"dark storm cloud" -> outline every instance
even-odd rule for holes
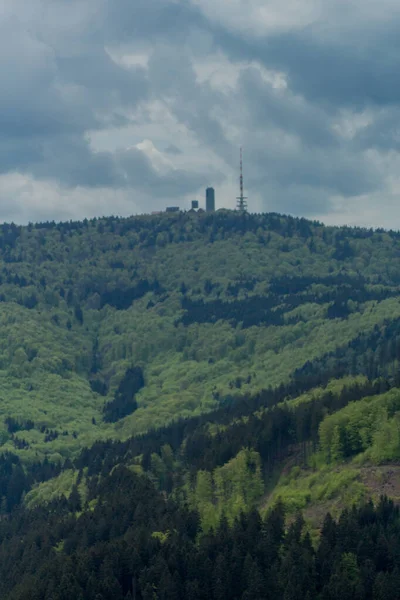
[[[41,177],[57,178],[72,185],[77,184],[93,185],[97,164],[99,179],[107,180],[113,184],[117,183],[117,176],[104,175],[113,170],[110,157],[93,155],[84,139],[85,132],[89,129],[101,128],[103,120],[114,114],[114,109],[130,103],[134,105],[147,94],[144,72],[137,70],[125,70],[113,63],[103,50],[96,48],[92,56],[78,59],[58,58],[56,49],[50,47],[29,32],[17,26],[12,30],[4,23],[0,30],[0,72],[2,88],[0,99],[0,172],[21,168]]]
[[[259,71],[251,67],[243,68],[236,100],[243,103],[245,118],[243,122],[244,140],[247,149],[249,186],[254,191],[270,197],[264,205],[293,211],[298,214],[316,211],[320,214],[331,211],[331,196],[340,195],[348,198],[385,189],[385,175],[367,151],[372,149],[384,152],[400,149],[399,107],[400,101],[400,39],[398,35],[400,19],[395,16],[391,23],[385,22],[362,27],[356,21],[347,23],[345,31],[331,26],[325,37],[323,27],[317,23],[303,29],[270,34],[263,38],[229,30],[221,26],[214,26],[215,42],[226,52],[230,59],[240,64],[254,62],[285,74],[287,85],[286,89],[275,89],[261,78]],[[351,135],[342,135],[336,126],[345,111],[357,115],[366,109],[370,111],[370,123],[362,126]]]
[[[283,36],[272,41],[270,48],[266,47],[262,57],[266,62],[270,56],[281,57],[276,61],[286,68],[289,74],[291,86],[308,98],[330,103],[334,106],[346,106],[361,108],[371,105],[391,105],[400,102],[400,82],[398,75],[400,64],[400,42],[398,34],[400,21],[368,32],[355,32],[343,41],[339,32],[335,43],[331,41],[325,42],[322,34],[314,37],[312,31],[305,31],[295,36]],[[393,35],[395,29],[397,35]]]
[[[56,0],[48,9],[42,2],[36,1],[38,22],[32,22],[29,29],[20,22],[17,15],[0,23],[0,71],[2,90],[0,97],[0,173],[19,171],[44,180],[49,179],[66,186],[108,187],[121,188],[146,188],[150,194],[152,186],[158,194],[165,182],[165,196],[195,191],[202,180],[198,174],[184,173],[161,176],[138,150],[127,171],[121,154],[113,152],[94,152],[86,138],[86,131],[130,125],[133,121],[124,112],[134,109],[150,98],[147,74],[143,67],[123,67],[111,59],[104,46],[112,31],[123,38],[124,27],[132,40],[132,33],[157,28],[158,18],[165,20],[167,14],[160,3],[160,13],[152,13],[147,3],[136,4],[134,9],[123,2],[99,3],[93,28],[79,21],[79,4],[75,2],[69,4]],[[66,9],[75,23],[80,23],[76,37],[60,19]],[[39,8],[44,8],[47,17],[43,21]],[[170,18],[178,17],[174,9]]]
[[[239,80],[238,98],[244,98],[246,110],[243,128],[247,133],[245,138],[247,170],[250,192],[268,191],[269,199],[264,206],[270,210],[273,205],[275,210],[309,214],[317,210],[321,213],[331,210],[330,199],[331,195],[355,196],[377,190],[382,184],[382,176],[370,158],[362,153],[363,148],[354,149],[354,142],[344,139],[333,129],[331,116],[321,107],[306,101],[300,96],[296,96],[288,89],[276,88],[262,78],[259,70],[251,68],[244,71]]]
[[[358,26],[357,19],[342,30],[339,24],[326,32],[326,23],[317,23],[301,29],[287,32],[273,33],[263,38],[240,35],[220,27],[214,27],[215,42],[226,51],[234,61],[258,60],[268,68],[284,71],[288,77],[290,88],[310,100],[328,104],[334,110],[339,106],[362,108],[371,104],[383,105],[400,103],[400,80],[398,76],[400,65],[400,16],[395,16],[387,21],[362,27]],[[362,3],[359,10],[362,14]]]

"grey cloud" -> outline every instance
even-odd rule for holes
[[[24,140],[18,139],[12,137],[8,138],[3,136],[0,140],[0,174],[17,171],[21,172],[25,172],[30,169],[36,164],[40,164],[44,160],[43,152],[43,148],[41,143],[33,137]]]
[[[213,27],[215,42],[228,53],[232,60],[260,60],[266,67],[286,72],[292,90],[315,102],[322,103],[334,111],[339,106],[355,107],[361,109],[369,105],[391,105],[400,101],[400,82],[398,76],[400,64],[400,40],[398,33],[400,26],[400,17],[397,15],[387,21],[360,28],[356,16],[353,23],[348,23],[346,29],[334,28],[326,35],[326,22],[317,23],[301,30],[272,34],[263,39],[235,34],[221,27]]]
[[[95,47],[90,55],[79,57],[57,58],[58,71],[63,81],[79,86],[84,89],[95,110],[104,110],[108,112],[114,107],[129,106],[133,107],[148,96],[148,85],[145,70],[139,67],[129,69],[118,66],[108,55],[103,48]]]
[[[330,196],[341,195],[349,198],[381,189],[384,185],[380,171],[366,151],[372,147],[379,152],[398,150],[400,138],[396,124],[400,100],[400,84],[397,76],[400,60],[399,21],[359,26],[351,14],[344,33],[333,10],[327,36],[319,23],[301,30],[271,34],[261,39],[213,25],[187,0],[54,0],[50,3],[39,0],[32,0],[38,10],[30,12],[31,27],[0,22],[0,173],[20,172],[67,187],[126,190],[146,196],[155,205],[189,194],[194,194],[211,180],[219,186],[237,165],[237,147],[242,142],[246,148],[246,181],[252,194],[265,197],[265,208],[307,214],[331,211]],[[210,153],[210,166],[216,157],[226,164],[226,173],[212,167],[172,169],[163,175],[153,167],[149,159],[138,149],[95,152],[87,140],[87,131],[124,128],[152,118],[146,103],[155,100],[167,107],[180,129],[188,130],[190,142]],[[233,61],[243,66],[237,89],[227,93],[197,79],[193,62],[219,48]],[[373,122],[357,132],[353,139],[341,136],[333,127],[343,108],[359,111],[372,106]],[[148,67],[124,67],[114,61],[106,51],[115,45],[150,54]],[[253,60],[269,68],[281,70],[287,75],[288,89],[278,91],[261,78],[259,71],[244,64]],[[180,137],[159,143],[174,164],[185,164]]]
[[[320,188],[326,192],[348,196],[355,196],[374,191],[382,184],[381,175],[372,162],[362,157],[355,156],[342,150],[323,153],[315,148],[311,151],[306,149],[290,152],[277,152],[275,147],[270,146],[249,157],[252,162],[252,184],[261,189],[264,183],[275,182],[281,186],[293,187],[295,186]]]
[[[193,28],[208,29],[208,23],[199,10],[186,0],[179,1],[171,0],[122,0],[107,0],[105,11],[104,32],[110,42],[126,43],[137,42],[152,43],[156,42],[182,44],[189,40]]]
[[[17,138],[25,138],[37,135],[57,134],[69,130],[83,131],[85,126],[95,124],[90,109],[75,96],[69,101],[61,91],[58,79],[57,67],[53,51],[28,32],[18,28],[10,29],[7,23],[0,25],[0,73],[2,90],[0,96],[0,135]]]
[[[82,186],[100,188],[130,188],[167,197],[196,192],[205,180],[205,175],[194,171],[173,170],[168,174],[160,175],[141,151],[94,152],[86,138],[86,131],[91,130],[127,126],[134,121],[127,113],[151,97],[146,70],[141,67],[124,67],[116,63],[105,50],[105,43],[131,41],[138,42],[142,37],[148,42],[150,33],[157,36],[157,44],[163,37],[167,38],[175,31],[174,43],[179,32],[184,33],[192,10],[177,3],[136,1],[134,5],[121,0],[97,2],[97,12],[91,0],[81,3],[56,0],[50,5],[44,5],[40,0],[36,0],[38,21],[33,21],[29,31],[19,24],[16,31],[6,21],[1,28],[0,51],[0,73],[4,92],[0,98],[0,173],[18,171],[42,180],[52,180],[63,186]],[[162,78],[161,85],[153,80],[151,94],[164,95],[166,79]],[[94,26],[89,22],[92,14],[96,14]],[[178,68],[175,73],[179,80],[181,74]],[[214,178],[221,180],[221,174],[216,173]],[[77,18],[82,8],[82,19]]]
[[[179,197],[188,193],[194,193],[207,182],[207,173],[188,170],[174,170],[168,173],[160,174],[152,165],[149,159],[139,149],[121,150],[114,152],[93,152],[86,141],[71,135],[69,138],[63,137],[59,146],[51,139],[44,139],[37,147],[32,143],[24,156],[18,156],[18,146],[9,163],[9,167],[2,170],[3,174],[11,170],[11,161],[18,165],[19,172],[31,175],[40,180],[50,179],[64,186],[70,187],[81,186],[95,188],[101,188],[130,189],[150,195],[169,197]],[[0,143],[0,165],[2,157],[6,155],[9,146]],[[222,182],[223,176],[216,171],[212,171],[216,180]]]
[[[69,138],[63,137],[59,146],[53,143],[44,143],[44,160],[29,171],[40,179],[51,178],[66,186],[111,187],[119,187],[124,184],[123,177],[112,153],[108,152],[93,152],[86,141],[81,138],[73,137]]]
[[[373,148],[385,152],[391,150],[400,151],[400,107],[385,107],[375,113],[372,122],[358,130],[355,135],[353,141],[355,151],[361,150],[367,148]]]
[[[331,197],[342,196],[349,199],[364,194],[370,194],[385,188],[384,177],[372,160],[362,155],[358,156],[344,150],[333,151],[322,153],[315,149],[311,151],[301,148],[296,154],[279,156],[273,153],[264,155],[264,164],[260,155],[257,165],[259,172],[252,180],[252,184],[261,190],[271,186],[278,191],[277,198],[286,211],[301,215],[301,209],[306,214],[325,214],[331,211]]]
[[[30,173],[42,179],[51,179],[69,186],[83,185],[93,187],[127,185],[112,153],[94,153],[85,138],[86,131],[105,127],[126,125],[130,120],[120,112],[127,108],[134,108],[149,95],[145,71],[140,68],[123,68],[110,59],[101,43],[92,41],[86,48],[86,54],[78,57],[66,56],[63,48],[58,52],[57,40],[53,40],[54,46],[47,43],[43,25],[32,23],[31,31],[22,27],[16,19],[0,23],[0,73],[2,89],[0,96],[0,173],[18,170],[22,173]]]
[[[306,102],[301,96],[294,96],[291,90],[275,88],[269,83],[262,79],[260,71],[254,68],[248,68],[240,75],[238,99],[244,99],[246,111],[249,115],[249,120],[254,128],[265,127],[278,128],[301,139],[303,145],[332,146],[337,146],[339,142],[337,135],[332,128],[328,115],[319,107]]]
[[[333,204],[329,198],[329,190],[322,187],[317,188],[313,186],[303,185],[279,184],[275,182],[263,181],[261,196],[262,211],[275,212],[286,214],[290,214],[298,216],[313,217],[314,215],[325,214],[333,209]]]
[[[355,149],[354,141],[340,136],[333,127],[335,121],[331,113],[324,108],[293,94],[290,89],[274,89],[271,84],[263,79],[258,69],[248,68],[241,75],[235,100],[238,104],[242,98],[245,109],[243,112],[241,126],[246,133],[243,142],[246,148],[245,160],[246,176],[250,193],[268,197],[263,208],[301,214],[301,207],[305,214],[322,214],[331,211],[331,196],[352,197],[376,191],[384,185],[383,175],[361,146]]]
[[[166,147],[164,151],[164,152],[171,155],[178,155],[182,154],[182,152],[178,147],[173,144],[171,144]]]
[[[23,143],[19,140],[11,139],[0,139],[0,174],[17,171],[23,174],[31,175],[42,180],[53,180],[65,186],[87,186],[91,187],[118,186],[124,182],[112,154],[104,152],[93,152],[86,141],[81,137],[74,135],[61,135],[63,136],[32,137]]]
[[[200,85],[197,81],[192,62],[188,56],[183,56],[180,47],[160,45],[153,53],[149,62],[149,76],[154,94],[165,99],[178,120],[197,136],[197,140],[224,158],[230,155],[232,151],[232,146],[227,139],[220,122],[213,114],[215,108],[225,106],[225,97],[213,89],[206,83]]]
[[[144,193],[158,195],[159,197],[172,198],[178,198],[187,194],[197,192],[201,187],[205,187],[207,180],[211,173],[214,179],[218,183],[222,183],[224,176],[214,169],[207,170],[207,172],[185,171],[177,169],[164,174],[158,173],[152,166],[149,160],[140,150],[133,148],[134,149],[119,151],[116,156],[117,162],[123,172],[127,185]]]
[[[297,189],[300,198],[315,198],[306,205],[329,211],[329,195],[342,194],[349,197],[374,191],[382,184],[382,176],[371,160],[361,153],[355,154],[353,144],[339,136],[333,127],[336,114],[325,102],[319,103],[316,98],[310,98],[294,85],[289,72],[289,89],[277,90],[263,80],[259,72],[252,68],[244,68],[240,77],[238,92],[228,99],[206,85],[199,86],[196,82],[190,60],[171,48],[155,51],[150,61],[149,80],[157,83],[156,93],[162,93],[169,99],[175,115],[201,140],[235,169],[237,161],[236,149],[226,137],[220,123],[213,115],[216,107],[231,115],[231,120],[238,116],[237,124],[245,133],[243,138],[249,151],[248,158],[252,165],[248,172],[254,190],[261,191],[271,184],[281,202],[283,190],[288,189],[288,198],[294,197]],[[243,51],[243,41],[234,36],[240,50],[236,57],[242,61],[246,55]],[[295,138],[298,143],[288,146],[284,140],[279,140],[280,134]],[[248,58],[260,58],[249,45]],[[286,66],[284,50],[281,66]],[[269,137],[274,139],[274,144],[270,146]],[[273,37],[268,46],[274,43]],[[261,138],[260,144],[254,141]]]

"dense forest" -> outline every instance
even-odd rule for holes
[[[275,214],[250,215],[224,210],[209,214],[187,213],[87,220],[80,222],[0,225],[0,598],[9,599],[232,599],[382,599],[399,597],[400,407],[400,233],[391,231],[336,227]]]
[[[136,475],[123,467],[118,467],[108,478],[90,485],[97,500],[90,510],[81,511],[79,496],[75,491],[71,496],[25,515],[18,514],[0,524],[0,583],[1,597],[10,599],[82,600],[164,599],[215,600],[294,600],[303,599],[350,600],[357,599],[394,600],[400,597],[400,514],[393,502],[382,496],[376,507],[370,502],[357,509],[344,510],[336,523],[329,514],[325,517],[317,545],[313,545],[301,514],[286,528],[284,508],[279,502],[263,521],[258,512],[241,513],[231,526],[223,516],[213,532],[202,534],[197,513],[163,498],[145,477]]]

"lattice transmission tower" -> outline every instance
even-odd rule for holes
[[[240,179],[239,177],[240,185],[240,194],[237,198],[237,204],[236,208],[238,211],[245,212],[247,211],[247,200],[248,198],[244,196],[243,172],[243,171],[242,148],[240,148]]]

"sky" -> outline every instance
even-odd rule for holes
[[[204,205],[206,186],[215,187],[217,208],[235,208],[239,182],[239,147],[243,147],[245,189],[250,212],[277,212],[316,219],[328,224],[343,224],[400,229],[400,2],[394,0],[196,0],[0,0],[0,220],[23,224],[34,221],[79,219],[112,215],[126,216],[160,210],[171,204],[188,210],[192,198]]]

